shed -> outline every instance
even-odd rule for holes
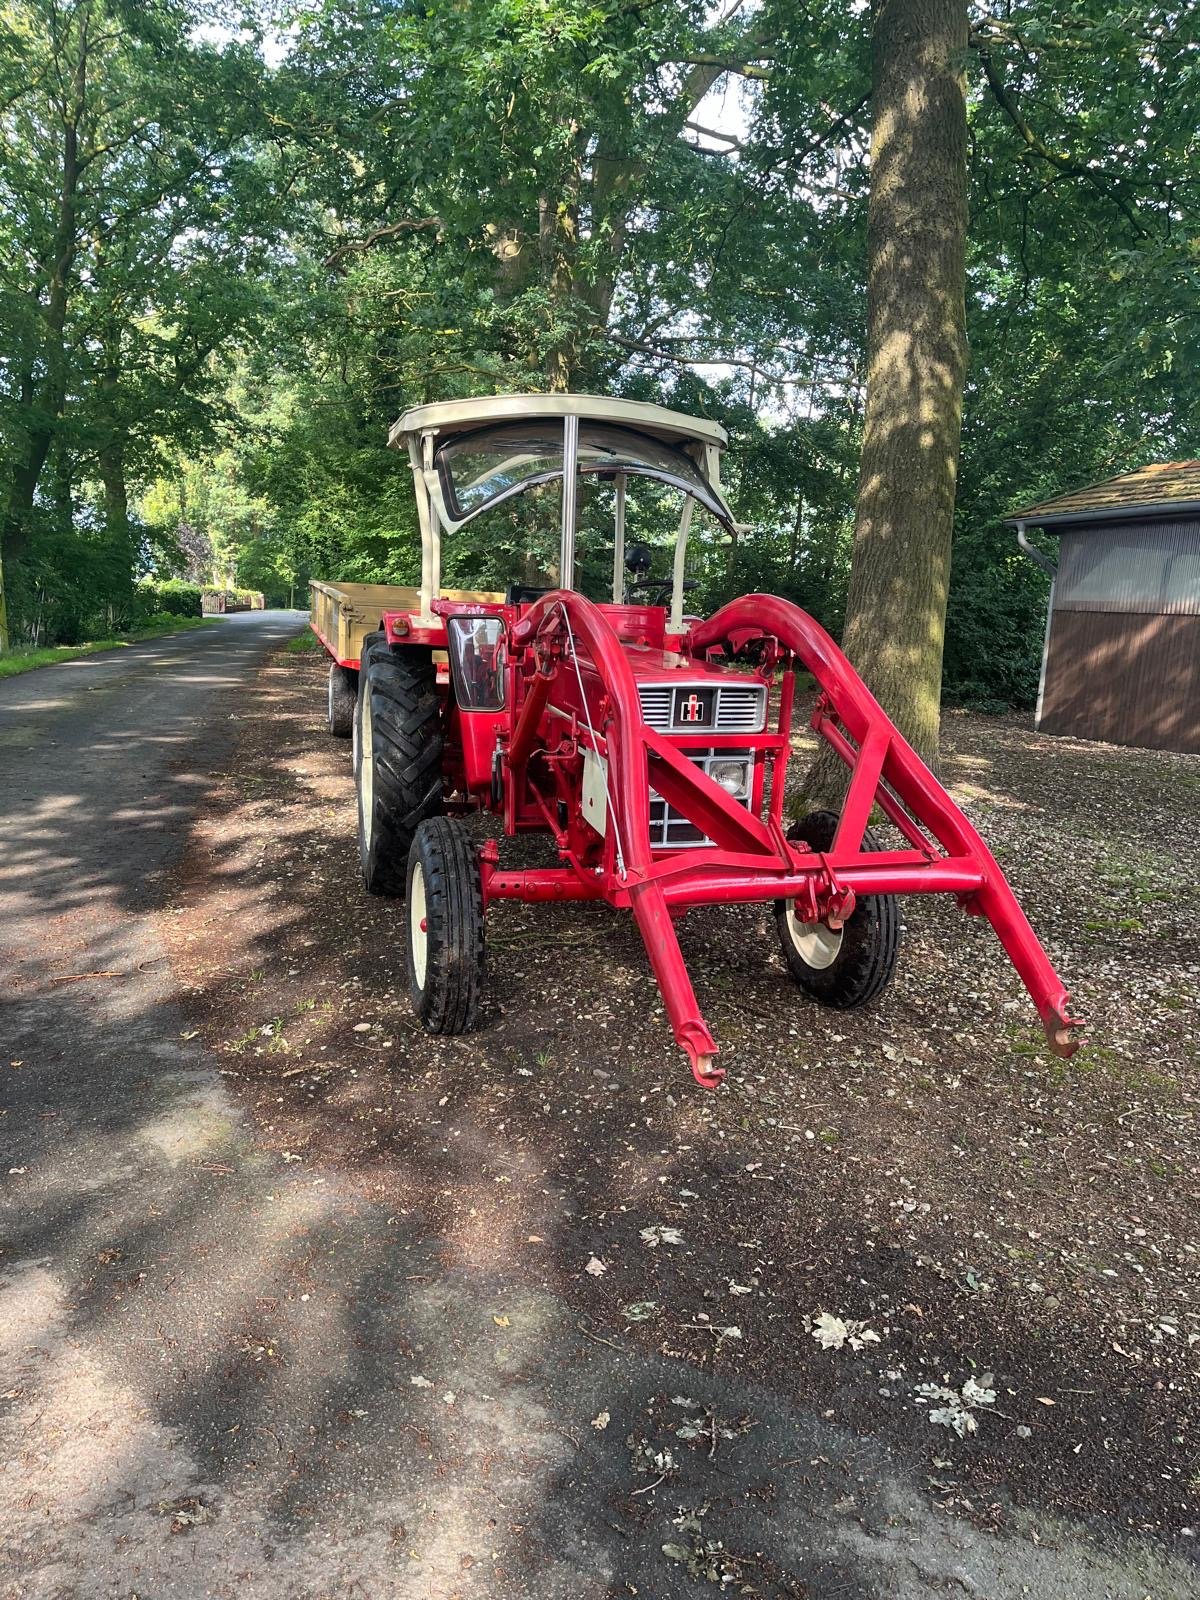
[[[1140,747],[1200,753],[1200,460],[1146,466],[1029,507],[1010,516],[1022,548],[1051,574],[1051,584],[1035,725],[1047,732]],[[1041,529],[1060,538],[1057,563],[1030,542],[1026,530]]]

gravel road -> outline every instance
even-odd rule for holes
[[[936,1509],[883,1443],[747,1384],[599,1341],[549,1292],[448,1266],[420,1216],[388,1214],[327,1171],[263,1152],[188,1024],[154,919],[170,914],[173,877],[195,816],[223,768],[238,719],[265,714],[268,651],[303,624],[298,613],[250,613],[213,627],[39,671],[0,685],[0,1596],[13,1597],[406,1597],[604,1600],[617,1596],[908,1597],[943,1595],[1181,1599],[1200,1594],[1193,1569],[1143,1547],[1106,1548],[1101,1534],[1015,1516],[998,1536]],[[677,1442],[659,1488],[637,1445],[675,1404],[685,1417],[753,1419],[753,1427],[707,1450]]]

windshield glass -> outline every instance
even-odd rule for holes
[[[563,428],[556,420],[536,419],[527,422],[484,429],[449,441],[438,450],[436,459],[447,511],[456,522],[529,486],[562,475]],[[727,512],[688,455],[635,430],[581,422],[579,433],[579,472],[609,477],[619,472],[646,476],[670,483],[692,496],[724,524],[729,520]]]

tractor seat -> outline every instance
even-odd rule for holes
[[[513,583],[508,586],[505,599],[507,604],[512,605],[530,604],[542,596],[552,592],[558,586],[552,585],[542,587]]]

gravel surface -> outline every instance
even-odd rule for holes
[[[1198,762],[1039,739],[1021,722],[948,717],[946,772],[1004,861],[1092,1026],[1090,1048],[1066,1065],[1046,1055],[1028,1003],[986,929],[947,906],[907,904],[901,974],[877,1011],[838,1018],[804,1003],[783,974],[768,919],[752,911],[692,913],[681,926],[686,952],[731,1077],[715,1095],[698,1089],[670,1038],[632,922],[597,908],[496,908],[487,1015],[470,1039],[430,1041],[410,1019],[396,908],[357,889],[348,749],[324,737],[321,659],[267,650],[299,621],[258,615],[162,644],[33,674],[0,688],[0,1174],[0,1597],[194,1596],[692,1600],[716,1593],[846,1600],[944,1596],[1198,1600],[1195,999],[1200,982],[1189,800],[1200,793]]]
[[[489,921],[489,1002],[482,1030],[464,1039],[429,1039],[411,1021],[398,905],[364,896],[357,883],[349,749],[322,734],[319,659],[279,656],[262,717],[247,723],[230,778],[196,833],[167,931],[195,1019],[264,1145],[295,1165],[330,1171],[437,1239],[438,1260],[466,1273],[501,1273],[514,1294],[551,1289],[591,1332],[631,1350],[677,1359],[712,1381],[759,1383],[830,1422],[893,1445],[933,1503],[984,1529],[1030,1515],[1088,1520],[1107,1534],[1148,1534],[1185,1557],[1196,1555],[1200,1489],[1200,1252],[1195,1009],[1200,983],[1194,806],[1200,795],[1200,761],[1035,736],[1025,718],[946,717],[943,775],[996,852],[1089,1024],[1089,1045],[1067,1064],[1049,1055],[1031,1006],[989,929],[946,902],[906,900],[901,970],[878,1009],[849,1015],[823,1012],[798,996],[783,971],[769,917],[751,907],[691,913],[682,942],[730,1077],[716,1095],[697,1090],[670,1036],[633,922],[599,907],[497,907]],[[628,1432],[634,1467],[667,1426],[658,1412]],[[835,1343],[856,1322],[876,1338]],[[714,1442],[712,1414],[701,1413],[700,1444]]]

